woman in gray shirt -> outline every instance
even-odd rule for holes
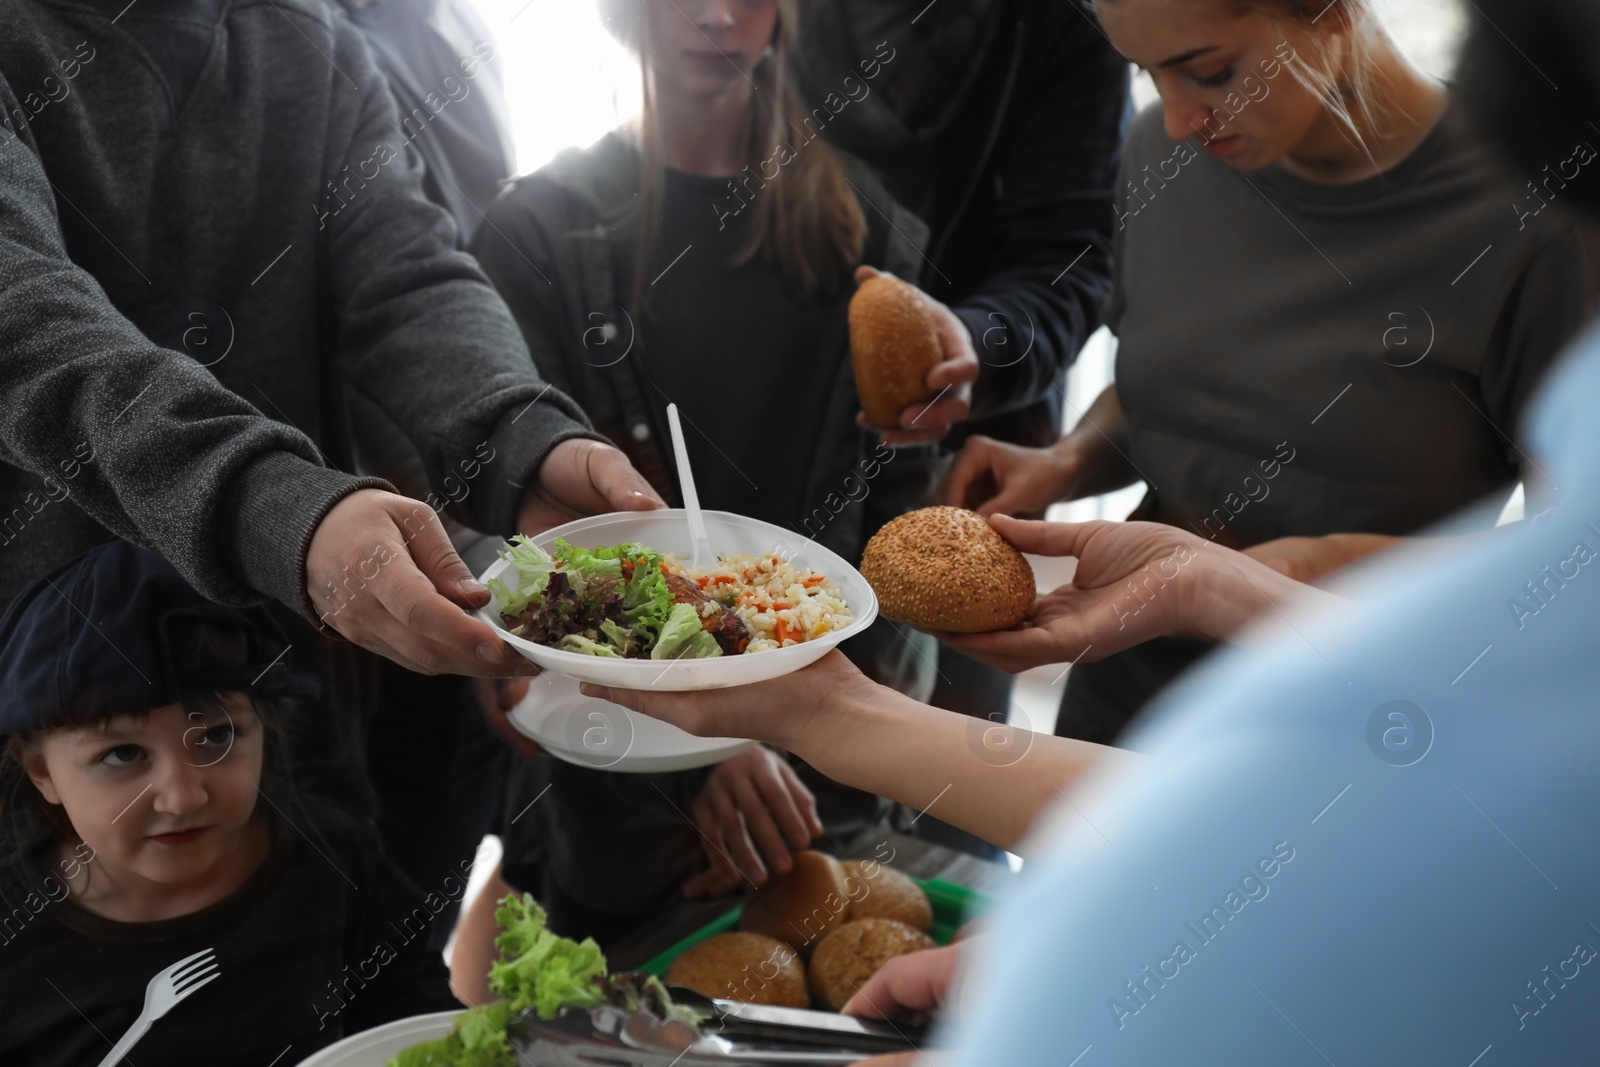
[[[1537,173],[1508,175],[1457,117],[1447,88],[1422,74],[1399,52],[1363,1],[1277,0],[1242,18],[1219,0],[1100,0],[1099,17],[1117,48],[1151,73],[1162,100],[1133,121],[1118,182],[1114,290],[1104,318],[1119,340],[1117,378],[1070,434],[1048,450],[1026,450],[981,438],[971,440],[947,483],[947,502],[1020,515],[1143,480],[1149,491],[1132,517],[1169,523],[1249,553],[1302,580],[1313,581],[1523,477],[1532,497],[1550,488],[1513,439],[1527,392],[1594,303],[1593,234],[1562,214],[1562,194],[1573,182],[1590,182],[1600,132],[1573,130],[1571,149]],[[1072,670],[1057,732],[1109,742],[1152,695],[1209,648],[1201,642],[1165,638]],[[1161,589],[1148,586],[1130,594],[1126,610],[1136,612]]]

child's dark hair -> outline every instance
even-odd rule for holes
[[[40,851],[52,843],[70,840],[76,835],[63,808],[47,801],[33,784],[23,764],[28,751],[41,735],[50,731],[95,725],[100,718],[80,706],[49,708],[38,731],[6,738],[0,753],[0,871],[11,877],[0,877],[0,902],[5,902],[6,884],[14,878],[28,879],[38,862]],[[272,699],[250,694],[251,707],[263,736],[263,759],[259,789],[268,802],[259,814],[269,819],[284,817],[301,826],[304,822],[290,813],[302,808],[287,756],[285,723],[294,712],[294,700]],[[176,618],[170,624],[169,638],[173,665],[181,675],[236,670],[250,663],[246,634],[231,625],[198,618]],[[184,697],[181,702],[186,715],[197,719],[229,714],[223,693],[202,693]]]

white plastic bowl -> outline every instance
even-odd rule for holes
[[[512,725],[558,759],[593,769],[624,773],[664,773],[707,766],[724,761],[752,747],[756,742],[733,738],[697,737],[664,722],[600,699],[582,696],[575,680],[547,672],[532,680],[528,696],[509,713]]]
[[[387,1060],[416,1044],[442,1038],[450,1032],[457,1016],[467,1009],[459,1009],[401,1019],[349,1036],[302,1061],[298,1067],[383,1067]]]
[[[836,583],[854,618],[849,627],[797,645],[753,653],[709,658],[660,661],[599,657],[552,648],[509,634],[501,624],[498,602],[494,599],[478,613],[514,648],[544,669],[567,677],[620,688],[683,691],[732,687],[780,677],[809,665],[844,640],[864,631],[877,616],[878,604],[871,587],[855,568],[830,550],[790,530],[742,516],[708,510],[704,515],[712,550],[719,555],[775,553],[799,567],[811,567]],[[687,520],[681,508],[646,512],[621,512],[581,519],[548,531],[533,540],[548,551],[558,536],[586,549],[632,541],[687,560],[690,550]],[[513,565],[498,558],[480,577],[484,581],[504,575]]]

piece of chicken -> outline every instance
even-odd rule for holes
[[[705,594],[694,581],[683,576],[667,573],[665,579],[674,603],[692,604],[700,615],[703,630],[712,634],[724,655],[742,654],[750,641],[749,629],[737,614]],[[713,604],[714,610],[707,614],[705,604]]]

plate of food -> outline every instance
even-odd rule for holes
[[[846,639],[864,631],[878,615],[877,597],[860,573],[836,553],[787,529],[745,517],[714,511],[702,512],[714,559],[690,568],[690,530],[683,509],[664,510],[616,513],[577,520],[533,538],[519,536],[500,550],[500,558],[480,576],[493,598],[479,613],[514,649],[548,671],[570,678],[623,688],[682,691],[729,687],[771,679],[805,667]]]

